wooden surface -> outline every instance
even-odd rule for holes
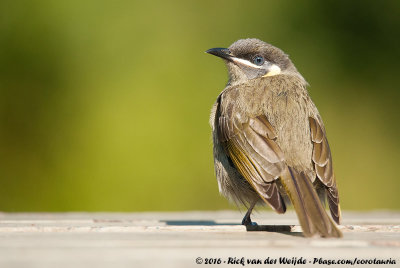
[[[378,265],[382,267],[400,267],[400,212],[370,212],[366,213],[344,212],[342,230],[345,238],[339,239],[303,238],[296,218],[292,211],[282,215],[264,211],[256,212],[253,218],[260,226],[250,231],[239,224],[244,212],[228,211],[215,212],[138,213],[17,213],[0,213],[0,267],[178,267],[238,267],[242,264],[228,264],[230,258],[235,261],[258,259],[263,261],[268,258],[272,260],[281,258],[303,257],[309,263],[299,267],[329,267],[323,264],[312,264],[315,258],[326,260],[341,259],[370,259],[395,260],[397,264]],[[208,265],[204,263],[207,258],[221,258],[221,264]],[[248,267],[261,267],[266,265],[244,264]],[[330,265],[330,267],[348,267],[348,265]],[[195,264],[197,258],[201,258],[202,264]],[[294,267],[291,265],[284,265],[281,267]],[[367,266],[361,264],[353,267]]]

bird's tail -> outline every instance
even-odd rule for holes
[[[319,235],[323,237],[342,237],[342,234],[330,217],[327,214],[319,199],[317,194],[313,187],[310,179],[308,179],[304,172],[299,172],[289,166],[281,177],[282,183],[294,207],[303,231],[304,236],[309,237],[316,235]]]

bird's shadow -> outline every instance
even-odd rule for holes
[[[254,225],[247,225],[245,229],[249,232],[268,232],[284,234],[290,236],[303,237],[303,234],[300,232],[292,232],[292,225],[260,225],[256,224]],[[200,220],[162,220],[166,225],[175,226],[227,226],[225,225],[237,226],[237,223],[218,223],[214,221],[210,220],[206,221]]]

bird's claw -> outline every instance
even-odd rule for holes
[[[242,225],[247,226],[256,226],[259,225],[255,222],[252,222],[250,218],[246,218],[242,220]]]

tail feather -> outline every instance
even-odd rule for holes
[[[341,214],[341,212],[339,202],[338,192],[336,187],[331,187],[326,189],[327,197],[330,210],[332,217],[337,224],[340,224]]]
[[[304,236],[309,237],[318,234],[323,237],[341,237],[342,234],[330,217],[327,214],[319,199],[319,198],[311,182],[303,172],[298,172],[289,166],[285,173],[281,176],[282,182],[294,207],[303,231]]]

